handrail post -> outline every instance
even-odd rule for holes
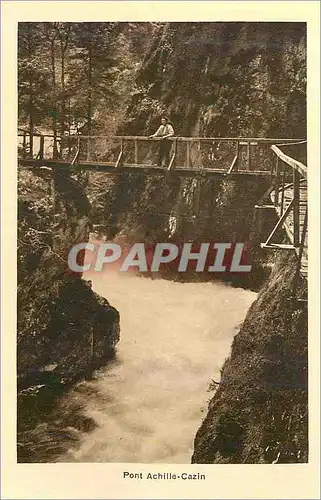
[[[60,145],[60,146],[57,152],[57,156],[59,160],[62,160],[63,156],[63,153],[65,141],[64,136],[61,136],[59,140],[58,141],[58,145]]]
[[[24,131],[23,138],[23,153],[22,155],[24,160],[26,157],[26,134]]]
[[[285,167],[283,164],[282,175],[282,185],[281,202],[280,213],[281,217],[283,215],[284,207],[285,189],[284,190],[285,184]]]
[[[301,238],[299,252],[298,258],[299,262],[299,266],[301,267],[302,255],[303,255],[305,239],[306,239],[307,228],[308,220],[308,212],[306,207],[306,209],[303,225]]]
[[[135,154],[135,165],[138,165],[138,143],[137,139],[134,140]]]
[[[88,137],[87,142],[87,152],[86,161],[90,161],[90,137]]]
[[[187,141],[186,144],[186,167],[189,168],[190,166],[190,152],[189,141]]]
[[[271,164],[270,179],[272,183],[274,171],[274,168],[276,161],[277,156],[273,153],[272,160],[271,159]]]
[[[251,147],[250,140],[248,140],[247,145],[247,167],[248,171],[251,171]]]
[[[33,158],[33,134],[31,131],[30,135],[29,144],[29,154],[30,158]]]
[[[234,171],[237,171],[238,170],[239,156],[239,142],[237,139],[236,144],[235,151],[235,155],[237,158],[235,162],[234,169]]]
[[[293,208],[293,229],[294,247],[298,247],[300,238],[300,177],[299,172],[295,169],[293,169],[293,201],[294,199]]]
[[[276,170],[275,189],[275,193],[274,202],[275,206],[278,206],[279,200],[279,184],[280,182],[279,173],[280,175],[279,159],[280,158],[276,157]]]
[[[42,160],[44,159],[44,139],[45,139],[44,135],[41,135],[40,138],[40,146],[39,155],[39,159]]]
[[[202,168],[203,168],[202,162],[201,151],[201,142],[202,141],[198,140],[197,147],[198,159],[199,167]],[[176,146],[177,148],[177,145]]]
[[[53,158],[55,161],[58,157],[57,139],[57,133],[58,132],[54,131],[54,136],[53,153]]]

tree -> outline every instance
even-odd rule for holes
[[[59,132],[62,135],[70,134],[72,124],[76,123],[83,133],[90,135],[96,132],[115,129],[109,119],[112,115],[116,122],[125,111],[125,105],[136,87],[135,78],[136,71],[143,56],[144,48],[152,40],[154,28],[151,23],[122,23],[88,22],[71,23],[63,22],[47,22],[45,23],[20,23],[18,30],[19,41],[18,64],[19,96],[19,123],[25,126],[28,120],[28,127],[32,132],[36,125],[46,129],[50,128],[56,140]],[[57,157],[57,147],[53,152]]]
[[[60,101],[61,105],[60,114],[60,125],[61,135],[63,136],[65,132],[66,128],[66,121],[68,121],[68,131],[70,134],[70,113],[68,113],[68,120],[66,120],[66,100],[67,98],[65,84],[65,72],[67,52],[70,44],[70,39],[72,24],[63,22],[57,22],[56,25],[56,30],[59,41],[60,52],[61,72],[60,79],[61,77],[61,88]],[[70,104],[70,98],[69,101]],[[70,111],[70,105],[69,108]]]
[[[49,90],[48,76],[49,70],[48,66],[43,63],[40,50],[43,45],[44,41],[40,28],[40,23],[30,23],[19,23],[18,36],[18,100],[19,120],[22,125],[28,124],[28,129],[33,135],[35,127],[41,123],[47,107],[47,94]],[[31,136],[30,143],[31,152],[33,146]]]
[[[97,108],[101,108],[105,105],[111,104],[112,98],[110,91],[114,75],[113,70],[116,64],[116,44],[118,31],[116,23],[85,22],[73,24],[74,44],[73,53],[71,56],[72,61],[71,84],[74,90],[74,96],[73,103],[75,107],[75,113],[78,119],[82,120],[86,123],[85,128],[88,135],[92,134],[92,123],[94,114]]]
[[[54,141],[53,158],[57,158],[57,101],[56,78],[56,42],[58,34],[57,29],[57,22],[51,23],[43,23],[43,30],[45,39],[49,45],[51,66],[51,78],[52,82],[51,87],[51,100],[50,98],[51,108],[50,112],[52,119],[52,128],[54,137]]]

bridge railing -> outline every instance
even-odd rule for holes
[[[274,154],[275,161],[271,172],[274,180],[271,198],[276,209],[280,217],[279,221],[264,245],[268,247],[271,241],[279,227],[284,223],[288,234],[293,243],[293,247],[298,251],[298,253],[300,263],[304,252],[307,256],[307,227],[308,215],[307,192],[307,166],[301,162],[287,155],[277,145],[272,145],[271,149]]]
[[[52,160],[67,162],[71,164],[83,163],[108,164],[115,166],[137,165],[151,167],[157,164],[157,159],[160,139],[137,136],[93,136],[75,135],[65,136],[42,134],[30,134],[23,132],[18,135],[18,157],[25,159]],[[171,145],[169,170],[179,168],[203,170],[210,169],[231,173],[235,171],[271,171],[273,164],[273,155],[270,148],[271,144],[292,144],[294,139],[238,138],[214,137],[210,138],[196,137],[174,137],[169,139]]]

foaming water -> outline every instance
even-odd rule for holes
[[[63,409],[76,407],[79,415],[79,407],[85,421],[91,422],[89,431],[77,430],[77,438],[70,440],[71,447],[55,459],[61,462],[127,462],[156,463],[190,463],[194,438],[206,411],[210,394],[207,390],[212,378],[220,379],[220,369],[229,353],[232,340],[256,294],[247,290],[233,288],[221,283],[178,283],[160,279],[152,280],[128,274],[92,274],[85,277],[92,280],[94,291],[107,298],[121,313],[121,340],[118,346],[116,360],[97,373],[95,380],[80,383],[63,398]]]

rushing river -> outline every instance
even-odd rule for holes
[[[256,294],[242,289],[233,288],[221,283],[178,283],[160,279],[154,280],[128,275],[98,274],[85,277],[92,280],[94,290],[107,298],[121,313],[121,339],[117,349],[116,358],[96,373],[92,380],[82,382],[60,398],[52,415],[28,434],[28,447],[35,447],[32,461],[96,462],[190,463],[195,435],[205,415],[211,394],[208,390],[211,379],[220,380],[220,369],[229,353],[232,340]]]

